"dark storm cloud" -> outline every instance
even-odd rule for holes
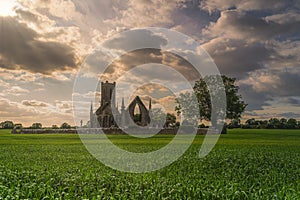
[[[283,23],[276,18],[271,15],[267,17],[263,17],[257,16],[253,13],[249,13],[237,10],[227,10],[221,12],[221,16],[216,23],[211,26],[208,30],[209,34],[216,35],[225,35],[226,37],[233,38],[251,40],[262,40],[281,37],[279,38],[287,37],[291,36],[295,34],[300,35],[300,22],[299,17],[290,17],[292,19]],[[289,17],[288,15],[285,17]]]
[[[228,39],[222,40],[214,40],[203,46],[211,55],[222,74],[224,74],[235,77],[239,78],[247,76],[247,72],[250,72],[259,69],[263,68],[263,63],[270,60],[272,55],[276,55],[276,51],[269,49],[263,45],[258,43],[252,43],[248,44],[244,42],[239,40]]]
[[[289,118],[294,118],[299,119],[300,118],[300,114],[299,113],[291,112],[287,112],[285,113],[280,113],[279,115],[280,117]]]
[[[148,30],[144,30],[142,29],[138,30],[122,33],[123,34],[112,39],[108,42],[103,45],[108,48],[123,50],[126,51],[131,50],[137,46],[137,43],[139,48],[155,48],[160,49],[162,45],[163,46],[167,44],[167,40],[164,38],[155,34]]]
[[[201,0],[187,0],[181,2],[176,11],[172,13],[172,18],[174,23],[173,28],[174,29],[181,32],[186,34],[194,38],[195,39],[200,40],[199,35],[206,26],[208,26],[211,21],[215,21],[219,18],[219,13],[213,12],[215,13],[210,14],[206,11],[199,8]]]
[[[300,74],[293,72],[275,72],[264,77],[270,77],[274,79],[276,80],[271,82],[260,81],[260,75],[256,75],[258,76],[253,78],[252,82],[248,82],[246,81],[240,84],[240,92],[243,98],[248,103],[247,110],[261,110],[263,106],[271,106],[275,102],[282,104],[293,106],[300,106],[300,99],[295,97],[300,97],[300,87],[299,89],[300,81]]]
[[[201,3],[201,8],[210,11],[210,12],[216,10],[225,10],[233,8],[236,8],[240,10],[252,11],[255,10],[269,10],[276,11],[282,9],[286,7],[295,7],[295,6],[299,8],[299,1],[295,0],[249,0],[226,0],[228,1],[220,0],[202,0]]]
[[[297,72],[299,73],[287,72],[283,72],[279,74],[280,81],[278,82],[277,89],[274,89],[273,92],[274,95],[287,96],[300,96],[300,71]]]
[[[240,82],[240,92],[243,98],[248,104],[247,111],[261,110],[265,110],[270,106],[278,107],[284,105],[292,107],[297,106],[298,100],[290,97],[300,95],[300,72],[295,70],[299,65],[298,59],[299,59],[298,53],[299,49],[295,46],[300,34],[300,16],[294,5],[296,1],[272,1],[272,5],[269,1],[248,1],[244,0],[238,1],[231,1],[212,0],[212,1],[203,1],[202,8],[213,12],[220,11],[220,16],[217,21],[210,24],[202,33],[210,39],[203,47],[208,51],[216,63],[222,74],[232,76],[246,81]],[[287,66],[293,70],[290,71],[284,70]],[[259,74],[260,71],[265,71],[266,75]]]
[[[188,80],[194,80],[199,79],[200,76],[198,72],[187,60],[180,56],[173,53],[167,51],[163,51],[159,49],[140,49],[133,51],[129,52],[123,55],[109,65],[105,71],[103,75],[106,78],[111,78],[114,80],[116,80],[122,76],[127,71],[133,69],[138,66],[149,63],[155,63],[165,65],[170,67],[178,72],[184,76]],[[177,76],[172,73],[168,74],[164,74],[164,73],[156,69],[155,65],[148,69],[148,71],[144,68],[144,74],[147,74],[147,78],[143,77],[146,79],[150,79],[155,77],[159,77],[163,80],[169,80]],[[141,75],[137,75],[141,78]]]
[[[282,97],[295,96],[300,96],[300,87],[299,89],[300,81],[300,75],[299,70],[295,71],[273,71],[269,70],[271,71],[267,71],[265,75],[263,74],[256,73],[250,75],[252,80],[251,84],[255,85],[257,91],[261,91],[267,94],[274,96]],[[272,81],[266,81],[268,80],[266,79],[270,80]]]
[[[239,78],[247,76],[247,73],[264,68],[268,62],[276,60],[281,61],[281,62],[288,59],[291,60],[291,56],[280,56],[276,50],[276,47],[272,43],[272,39],[281,39],[288,38],[292,35],[300,35],[300,17],[293,12],[280,15],[276,14],[272,14],[267,17],[256,16],[255,13],[245,12],[238,10],[227,10],[221,12],[221,16],[216,23],[212,23],[207,29],[203,31],[204,35],[215,38],[204,44],[204,47],[210,54],[213,58],[222,73],[231,76]],[[278,20],[278,18],[288,18],[291,20]]]
[[[281,99],[280,98],[280,103],[282,103],[294,106],[300,106],[300,100],[299,98],[291,97],[285,97]]]
[[[251,85],[247,85],[241,84],[240,87],[239,93],[243,96],[242,97],[246,104],[248,104],[246,108],[247,111],[259,110],[263,110],[262,106],[268,106],[269,104],[265,102],[272,100],[272,97],[264,92],[259,92],[255,91]]]
[[[76,60],[73,48],[64,44],[56,42],[44,41],[39,40],[40,35],[36,32],[28,27],[26,24],[18,22],[16,19],[9,17],[0,17],[0,39],[0,65],[8,69],[22,69],[34,72],[45,74],[50,74],[54,71],[59,70],[61,71],[76,67]]]

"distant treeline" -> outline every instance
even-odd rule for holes
[[[279,119],[277,118],[272,118],[268,120],[257,120],[254,118],[253,118],[246,120],[243,124],[238,120],[234,120],[226,126],[228,127],[226,128],[235,128],[254,129],[300,129],[300,121],[295,120],[297,119],[291,118],[288,119],[284,118]]]
[[[71,129],[76,127],[73,127],[67,123],[65,122],[60,125],[61,126],[53,125],[50,127],[42,127],[44,126],[40,123],[33,123],[31,126],[27,127],[23,127],[23,125],[19,123],[15,123],[11,121],[4,121],[0,123],[0,128],[5,129],[21,128],[26,129]]]
[[[253,118],[246,120],[245,123],[241,123],[240,120],[231,120],[233,121],[225,126],[230,129],[236,128],[251,129],[300,129],[300,122],[293,118],[285,119],[287,118],[282,118],[280,119],[276,118],[272,118],[268,120],[257,120],[254,118]],[[61,124],[61,126],[54,125],[51,127],[43,127],[41,123],[33,123],[32,126],[26,128],[21,125],[23,124],[15,124],[11,121],[5,121],[0,123],[0,128],[5,129],[21,128],[30,129],[73,129],[77,128],[65,123]],[[198,126],[200,127],[198,128],[206,128],[209,127],[203,124],[202,124]],[[178,124],[176,127],[180,126]]]

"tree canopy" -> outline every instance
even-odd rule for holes
[[[4,129],[13,129],[14,127],[14,123],[11,121],[5,121],[0,123],[0,127]]]
[[[241,95],[238,93],[239,87],[235,84],[236,79],[232,78],[222,75],[221,77],[223,82],[226,96],[226,106],[227,104],[226,113],[226,119],[235,120],[239,120],[247,105],[242,99]],[[216,89],[216,87],[222,87],[216,83],[217,79],[215,76],[211,76],[204,79],[202,77],[200,80],[196,81],[194,87],[193,86],[194,93],[198,102],[197,103],[199,108],[200,114],[200,120],[204,120],[211,121],[213,120],[211,114],[212,110],[211,97],[211,93],[215,91],[209,91],[207,84],[208,80],[212,86],[211,90]],[[188,109],[189,106],[193,106],[192,94],[184,93],[179,96],[176,100],[178,104],[175,109],[179,113],[183,110]],[[225,101],[225,99],[220,99],[217,101]],[[181,102],[187,102],[186,103]]]
[[[247,119],[244,124],[239,123],[241,122],[235,123],[230,123],[228,126],[228,128],[235,128],[254,129],[299,129],[300,127],[300,122],[293,118],[285,119],[287,118],[277,118],[273,117],[268,120],[264,119],[265,120],[257,120],[254,118]]]
[[[71,128],[71,124],[70,126],[69,124],[65,122],[65,123],[62,124],[60,128],[63,129],[70,129]]]
[[[33,129],[41,129],[42,128],[42,124],[40,123],[33,123],[31,127]]]

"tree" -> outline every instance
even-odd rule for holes
[[[24,126],[20,123],[16,123],[18,124],[14,124],[14,128],[22,128]]]
[[[257,128],[259,128],[264,129],[268,127],[268,120],[259,120],[257,121],[258,125]]]
[[[212,119],[211,112],[212,111],[211,104],[211,97],[210,92],[213,93],[212,89],[213,90],[219,91],[219,87],[223,87],[219,84],[218,84],[220,77],[216,76],[208,76],[195,82],[193,89],[197,99],[200,113],[200,120],[205,120],[210,121],[214,124],[216,119]],[[241,95],[238,94],[239,87],[235,84],[236,78],[230,78],[226,76],[222,75],[221,77],[225,88],[226,100],[226,106],[227,104],[226,113],[226,118],[231,120],[235,119],[236,120],[240,120],[242,114],[247,106],[242,99]],[[190,95],[185,94],[180,96],[176,100],[179,105],[174,109],[179,112],[189,106],[193,106],[190,100]],[[207,82],[212,87],[209,93]],[[183,105],[178,102],[187,102],[187,105]],[[217,99],[217,101],[224,101],[224,99]],[[214,97],[218,97],[218,94],[215,94]]]
[[[40,123],[33,123],[31,127],[33,129],[41,129],[42,128],[42,124]]]
[[[256,118],[252,118],[247,120],[246,120],[245,124],[250,125],[248,126],[258,125],[256,120],[254,119]]]
[[[57,129],[60,128],[56,125],[52,125],[52,129]]]
[[[281,117],[280,122],[279,128],[283,129],[287,128],[287,119],[283,118],[282,119]]]
[[[240,128],[241,126],[240,119],[233,119],[233,121],[232,119],[230,123],[229,123],[227,127],[230,128]]]
[[[286,125],[287,123],[287,128],[292,129],[296,129],[297,127],[297,120],[292,118],[290,118],[289,120],[288,118]]]
[[[177,104],[179,104],[175,107],[175,111],[177,111],[177,112],[178,117],[181,113],[182,120],[182,125],[195,125],[196,122],[197,124],[200,117],[199,114],[199,107],[198,103],[197,98],[194,93],[188,92],[184,92],[186,93],[180,93],[178,98],[175,99]]]
[[[270,120],[269,118],[268,127],[268,128],[275,129],[279,128],[280,126],[280,120],[277,118],[271,118]]]
[[[150,122],[151,126],[155,127],[157,126],[162,128],[166,121],[166,115],[162,110],[161,108],[152,108],[150,111],[150,117],[151,121]]]
[[[14,127],[14,123],[11,121],[5,121],[0,123],[0,127],[4,129],[13,129]]]
[[[166,121],[164,127],[175,127],[176,125],[176,116],[174,115],[175,114],[167,113],[166,117]]]
[[[71,128],[71,124],[70,126],[69,124],[65,122],[65,123],[62,124],[60,128],[63,129],[70,129]]]

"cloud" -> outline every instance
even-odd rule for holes
[[[19,81],[22,82],[30,82],[36,84],[38,84],[37,80],[42,77],[42,75],[36,74],[23,70],[11,70],[0,68],[0,77],[5,80],[13,82]]]
[[[11,120],[15,122],[20,122],[24,124],[22,125],[29,126],[35,122],[41,122],[45,126],[51,126],[52,124],[56,124],[61,125],[64,121],[70,124],[74,124],[73,119],[71,114],[66,112],[58,111],[55,107],[48,103],[36,100],[25,100],[20,103],[14,101],[8,100],[10,99],[0,97],[0,121]]]
[[[56,101],[55,104],[56,108],[61,112],[68,113],[72,113],[72,101]]]
[[[264,110],[263,106],[265,106],[270,105],[266,102],[273,99],[272,98],[267,94],[263,92],[259,92],[255,91],[251,85],[252,84],[239,84],[240,89],[239,92],[241,94],[242,98],[245,102],[247,104],[246,111],[251,111]]]
[[[300,92],[300,88],[298,87],[300,84],[300,74],[298,69],[298,72],[280,71],[263,71],[259,72],[259,71],[251,74],[250,77],[240,82],[247,85],[251,85],[251,86],[255,91],[259,92],[263,92],[270,95],[275,96],[297,96]]]
[[[15,118],[32,116],[36,116],[38,113],[36,110],[32,109],[27,109],[19,103],[11,101],[5,98],[0,97],[0,106],[1,108],[0,112],[1,120],[5,120],[8,118]]]
[[[277,95],[283,96],[287,96],[300,95],[300,87],[299,89],[300,81],[300,74],[298,70],[298,73],[291,73],[287,71],[279,74],[279,79],[281,80],[277,83],[277,87],[278,89],[274,91],[274,93],[275,95],[277,91],[278,92]]]
[[[300,117],[300,113],[290,112],[284,112],[286,113],[282,113],[278,114],[278,116],[286,118],[294,118],[299,119]]]
[[[169,95],[162,97],[161,98],[157,97],[150,96],[146,94],[139,94],[139,96],[147,108],[149,107],[149,101],[151,98],[152,108],[162,108],[164,112],[169,113],[171,113],[176,114],[175,110],[175,106],[177,105],[175,100],[176,96],[174,95]],[[134,94],[131,99],[132,101],[135,96]],[[127,107],[126,104],[125,106]]]
[[[181,74],[188,80],[194,80],[199,78],[199,74],[193,66],[187,61],[185,57],[189,57],[195,58],[196,55],[192,52],[182,53],[185,56],[183,57],[167,51],[163,51],[159,49],[148,48],[144,49],[139,49],[125,53],[116,59],[111,63],[107,62],[112,58],[109,56],[111,52],[105,53],[101,51],[97,51],[92,55],[86,59],[86,63],[82,69],[82,73],[87,75],[89,77],[98,77],[100,73],[102,73],[100,79],[105,81],[107,80],[111,82],[116,81],[123,76],[127,71],[136,76],[127,77],[133,81],[137,82],[136,78],[139,79],[144,79],[141,81],[156,79],[158,78],[166,80],[173,80],[177,78],[179,73]],[[131,43],[126,40],[120,40],[120,42],[113,42],[112,47],[122,49],[128,47],[123,43]],[[173,72],[168,71],[159,69],[157,64],[168,66],[172,68]],[[141,71],[136,70],[135,67],[146,64],[149,66]],[[152,43],[152,45],[158,45],[162,43],[153,40],[157,43]],[[195,62],[200,62],[201,65],[205,61],[197,61]],[[134,72],[130,72],[130,70],[135,70]],[[175,73],[175,69],[178,73]]]
[[[149,83],[141,86],[136,90],[134,94],[132,94],[133,98],[136,96],[148,96],[149,98],[153,98],[158,99],[163,98],[165,97],[174,95],[171,90],[164,86],[159,84],[153,84]]]
[[[263,1],[259,0],[250,0],[252,1],[244,0],[226,0],[228,1],[220,0],[202,0],[200,8],[201,8],[210,12],[212,12],[216,10],[226,10],[234,8],[240,10],[250,11],[257,10],[278,10],[283,8],[287,5],[291,4],[291,2],[295,2],[297,1],[289,0],[284,1],[280,0],[267,0]],[[293,7],[292,4],[291,7]]]
[[[9,87],[10,84],[0,79],[0,86],[3,87]]]
[[[1,64],[2,68],[11,69],[21,69],[36,73],[46,74],[50,74],[54,71],[62,71],[69,70],[76,67],[76,60],[73,48],[64,44],[56,42],[51,42],[43,41],[39,40],[40,35],[25,24],[19,22],[13,18],[9,17],[0,17],[1,23],[1,33],[0,48]]]
[[[299,84],[300,84],[300,72],[278,71],[256,71],[255,73],[251,73],[249,77],[243,80],[239,81],[240,88],[240,92],[248,105],[246,110],[263,110],[268,108],[264,106],[274,106],[282,109],[285,105],[294,106],[298,106],[300,94]]]
[[[295,106],[295,101],[289,97],[297,96],[300,92],[297,86],[300,79],[297,67],[300,66],[299,53],[299,33],[300,19],[299,15],[292,6],[294,2],[272,1],[272,5],[265,9],[264,5],[267,1],[213,1],[203,1],[202,8],[211,12],[220,11],[220,18],[215,22],[213,22],[202,32],[206,37],[208,41],[203,46],[210,54],[220,69],[221,73],[238,78],[240,87],[240,92],[248,105],[247,111],[258,111],[263,117],[263,112],[268,112],[267,110],[279,103],[275,98],[286,98],[286,104],[289,100],[289,106]],[[275,109],[279,113],[285,110]],[[283,108],[283,103],[277,106]],[[292,8],[288,9],[289,5]]]
[[[72,20],[76,12],[76,8],[74,4],[71,0],[51,0],[51,4],[48,3],[48,2],[44,4],[45,6],[44,8],[48,10],[48,12],[54,16],[61,18],[62,18],[65,20]]]
[[[29,93],[29,90],[22,88],[18,86],[14,86],[10,87],[6,88],[8,89],[3,90],[2,95],[6,95],[4,96],[9,95],[18,96],[23,95]]]
[[[16,11],[15,11],[17,15],[18,15],[20,20],[23,20],[28,22],[32,22],[36,23],[37,22],[41,23],[41,21],[38,15],[37,15],[33,13],[29,10],[20,9],[16,9]]]
[[[114,37],[109,40],[109,42],[106,42],[102,45],[107,48],[121,50],[128,51],[129,49],[133,49],[138,45],[139,48],[155,48],[160,49],[162,45],[163,46],[167,45],[167,40],[161,36],[157,35],[150,31],[149,30],[137,29],[138,30],[128,32],[124,32],[121,36]]]
[[[110,20],[106,20],[105,23],[111,25],[115,27],[140,27],[155,26],[160,27],[172,24],[173,22],[173,15],[182,2],[181,0],[168,1],[150,0],[133,0],[128,2],[126,6],[120,8],[116,8],[118,15]]]
[[[49,105],[48,103],[35,100],[24,100],[20,103],[25,106],[36,107],[48,107]]]
[[[295,71],[295,73],[300,71],[296,70],[300,67],[300,41],[298,40],[288,40],[284,41],[274,41],[270,42],[270,48],[273,48],[278,56],[274,56],[274,60],[268,64],[273,68],[271,69]]]
[[[298,12],[294,11],[290,11],[288,12],[277,14],[272,15],[265,17],[265,20],[268,22],[272,22],[280,24],[290,24],[292,22],[299,22],[300,20],[300,14]]]
[[[212,36],[222,36],[226,38],[239,39],[249,41],[259,41],[279,37],[286,37],[290,36],[294,34],[300,34],[300,30],[296,27],[300,27],[300,22],[297,17],[295,21],[290,20],[285,23],[280,22],[279,20],[275,20],[276,17],[269,16],[264,18],[245,12],[238,10],[226,10],[221,12],[221,16],[216,23],[211,23],[207,30],[203,30],[204,34]]]
[[[285,105],[294,106],[300,107],[300,96],[290,96],[286,97],[274,97],[273,100],[275,103],[276,104],[281,104]]]
[[[276,55],[276,52],[272,49],[270,49],[261,44],[257,43],[249,43],[239,40],[232,39],[228,39],[220,37],[221,38],[214,39],[207,43],[203,45],[203,48],[208,51],[208,52],[212,57],[222,74],[227,74],[227,75],[239,78],[247,76],[247,73],[259,69],[264,68],[264,64],[269,61],[272,60],[271,57]]]

